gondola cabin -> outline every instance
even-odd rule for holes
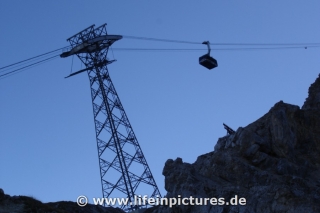
[[[212,69],[218,66],[217,61],[217,60],[213,58],[208,54],[206,54],[200,57],[199,58],[199,64],[200,64],[208,69]]]
[[[206,41],[201,44],[206,44],[208,48],[208,53],[200,57],[199,58],[199,64],[207,68],[208,69],[212,69],[218,66],[217,62],[218,61],[210,56],[210,52],[211,50],[209,41]]]

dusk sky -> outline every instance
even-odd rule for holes
[[[99,26],[107,22],[108,34],[124,35],[123,39],[114,43],[108,57],[117,61],[108,66],[112,80],[162,195],[166,194],[162,172],[166,160],[181,157],[184,162],[193,163],[198,156],[212,151],[218,139],[226,135],[223,122],[235,129],[247,126],[268,112],[275,103],[281,100],[287,103],[302,106],[308,93],[308,89],[320,72],[320,0],[299,1],[295,0],[277,1],[180,1],[82,1],[34,1],[1,0],[0,5],[0,68],[22,60],[70,45],[66,39],[93,24]],[[76,57],[57,58],[5,78],[0,77],[0,186],[6,194],[33,196],[43,202],[51,202],[64,200],[73,201],[80,195],[86,195],[90,198],[102,196],[89,81],[86,73],[65,79],[70,73],[85,68]],[[209,70],[198,64],[198,58],[207,52],[206,46],[200,43],[209,40],[212,45],[211,56],[218,60],[218,68]],[[194,42],[198,44],[164,42],[130,39],[125,37],[132,36]],[[119,48],[180,49],[201,49],[191,51],[123,50]],[[264,44],[259,46],[222,45],[223,44]],[[292,44],[288,49],[269,44]],[[0,75],[14,69],[0,69]],[[301,43],[306,44],[296,48]]]

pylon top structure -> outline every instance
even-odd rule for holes
[[[120,206],[115,206],[127,211],[149,206],[151,205],[141,206],[145,203],[134,203],[136,196],[140,195],[155,198],[161,197],[160,193],[134,132],[111,80],[107,67],[107,65],[115,61],[107,59],[107,54],[110,46],[116,41],[123,37],[119,35],[107,35],[106,24],[95,28],[95,24],[67,39],[71,45],[71,49],[59,55],[64,58],[73,55],[77,55],[79,59],[83,62],[86,68],[72,74],[67,77],[86,71],[89,77],[90,84],[97,145],[103,198],[114,198],[123,197],[128,198],[128,203]]]

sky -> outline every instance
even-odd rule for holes
[[[320,72],[320,48],[277,49],[269,50],[226,50],[226,48],[239,48],[239,46],[222,46],[221,43],[320,43],[320,1],[315,0],[305,1],[290,0],[276,1],[180,1],[102,1],[98,0],[88,1],[34,1],[2,0],[0,4],[0,67],[70,45],[66,39],[93,24],[99,26],[107,22],[108,34],[199,42],[198,44],[168,43],[124,38],[113,44],[113,54],[109,51],[109,58],[118,60],[108,66],[112,80],[162,195],[166,194],[162,172],[165,162],[169,159],[182,158],[184,162],[192,163],[201,155],[213,151],[218,138],[225,136],[226,131],[221,124],[225,123],[235,130],[248,125],[267,113],[274,104],[281,100],[301,107],[307,96],[308,89]],[[66,79],[70,73],[84,68],[76,57],[58,58],[0,80],[0,186],[6,194],[32,196],[44,202],[73,201],[81,194],[90,197],[102,197],[99,167],[94,128],[89,81],[85,73]],[[211,54],[218,62],[218,68],[210,70],[198,65],[198,58],[208,51],[201,42],[208,40],[213,44]],[[176,48],[203,49],[199,51],[123,51],[116,48]]]

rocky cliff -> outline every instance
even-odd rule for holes
[[[302,108],[281,101],[275,104],[266,114],[256,121],[243,128],[239,128],[234,133],[219,139],[212,152],[199,156],[195,163],[191,164],[183,162],[181,158],[167,160],[163,172],[168,198],[178,197],[217,198],[225,198],[224,205],[179,205],[172,207],[164,206],[156,208],[152,213],[227,213],[231,212],[252,213],[313,213],[320,212],[320,75],[309,89],[309,95]],[[239,198],[246,198],[246,205],[239,205]],[[232,197],[234,204],[237,199],[238,205],[233,205],[229,202]]]

